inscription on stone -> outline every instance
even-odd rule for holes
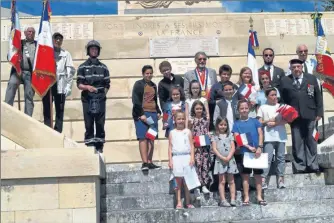
[[[155,38],[150,38],[150,57],[172,57],[189,56],[193,56],[199,51],[204,51],[210,56],[219,56],[219,39],[216,37],[166,37],[162,38],[159,37]]]
[[[265,19],[264,22],[265,28],[265,32],[266,36],[275,36],[283,34],[288,35],[313,35],[314,31],[312,24],[312,20],[310,19]]]
[[[194,58],[167,58],[169,59],[165,59],[170,62],[172,66],[172,72],[175,74],[182,74],[182,75],[186,73],[187,71],[192,70],[196,67],[196,62],[195,64]]]
[[[52,33],[59,32],[64,36],[64,39],[75,39],[73,40],[80,39],[93,39],[93,22],[89,22],[87,23],[51,23]],[[10,33],[11,25],[2,25],[1,28],[1,40],[4,41],[8,41],[9,35]],[[21,33],[22,31],[21,39],[25,39],[24,32],[23,34],[24,30],[27,26],[32,26],[35,28],[36,32],[35,38],[37,41],[37,34],[39,30],[39,24],[34,24],[30,25],[26,24],[22,24],[24,25],[21,25]]]
[[[325,31],[324,29],[326,35],[333,35],[334,33],[334,19],[332,18],[326,18],[322,19],[322,20],[324,27]]]

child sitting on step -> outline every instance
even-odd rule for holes
[[[230,132],[228,119],[218,116],[215,125],[216,133],[213,139],[212,145],[216,158],[214,169],[214,174],[219,176],[219,192],[221,200],[219,206],[224,207],[236,206],[236,200],[235,202],[236,193],[236,189],[234,181],[234,174],[239,173],[234,157],[235,147],[233,135]],[[226,177],[229,185],[231,200],[229,204],[225,197],[225,189]]]
[[[169,138],[169,147],[168,151],[169,157],[169,167],[173,170],[173,174],[176,179],[177,184],[176,195],[176,209],[181,209],[182,207],[181,198],[181,194],[182,186],[184,187],[186,206],[188,208],[195,208],[190,202],[190,193],[186,184],[183,178],[185,174],[185,168],[189,167],[194,165],[194,148],[192,136],[191,131],[185,127],[185,113],[177,111],[174,116],[175,124],[175,128],[170,131]]]

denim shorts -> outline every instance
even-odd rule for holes
[[[146,133],[149,128],[149,126],[145,123],[139,119],[134,121],[136,130],[137,141],[138,140],[146,139],[145,138]],[[153,119],[154,123],[151,127],[155,128],[158,132],[158,122],[157,113],[155,112],[144,112],[144,114],[146,117],[147,118],[151,117]],[[155,138],[158,138],[158,134],[157,137]]]

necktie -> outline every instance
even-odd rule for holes
[[[268,66],[267,72],[268,70],[269,73],[269,77],[268,75],[269,78],[270,83],[271,81],[271,66]]]
[[[304,73],[308,73],[307,65],[305,61],[303,64],[304,68]]]
[[[299,79],[301,78],[295,78],[296,82],[297,89],[300,89],[301,85]]]

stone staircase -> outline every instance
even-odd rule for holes
[[[170,174],[165,163],[162,170],[151,170],[147,175],[140,171],[140,165],[133,165],[130,167],[123,164],[106,166],[106,178],[101,185],[101,223],[125,223],[136,222],[134,223],[169,222],[236,222],[246,222],[250,223],[255,222],[277,222],[301,223],[312,222],[325,223],[334,222],[334,186],[325,185],[324,174],[302,174],[292,175],[291,163],[287,163],[285,181],[287,189],[276,189],[276,177],[272,176],[269,182],[269,188],[264,191],[264,197],[268,204],[267,206],[263,207],[256,204],[255,191],[251,191],[251,206],[247,207],[241,206],[242,197],[241,191],[237,191],[237,207],[226,208],[218,207],[219,196],[217,192],[210,193],[208,196],[201,195],[201,202],[195,203],[196,209],[174,210],[174,196],[168,183]]]

